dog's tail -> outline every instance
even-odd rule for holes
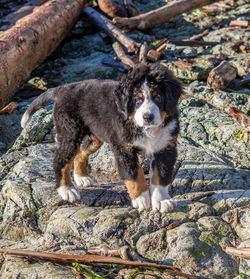
[[[54,101],[54,92],[55,88],[52,88],[43,93],[38,97],[31,103],[26,111],[22,117],[21,122],[22,129],[23,127],[24,129],[31,119],[32,115],[39,109],[49,103]]]

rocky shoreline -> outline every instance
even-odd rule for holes
[[[181,134],[178,140],[178,159],[176,167],[176,174],[171,190],[173,198],[177,200],[178,206],[173,212],[165,214],[157,212],[138,212],[132,208],[124,185],[119,181],[113,155],[108,145],[104,145],[90,158],[90,166],[97,186],[81,190],[81,204],[64,204],[54,192],[54,177],[52,165],[54,142],[54,131],[52,117],[52,105],[48,105],[37,112],[25,130],[21,130],[20,119],[28,104],[35,98],[36,92],[31,86],[43,90],[63,83],[92,78],[112,78],[118,80],[122,74],[115,69],[101,64],[102,58],[115,56],[110,43],[104,42],[95,29],[82,17],[60,47],[42,64],[33,73],[24,90],[31,93],[29,99],[17,94],[13,100],[18,102],[18,107],[11,115],[0,115],[0,233],[0,247],[78,254],[86,254],[89,248],[103,243],[115,249],[125,245],[129,246],[134,260],[149,261],[172,265],[179,268],[184,272],[202,278],[247,278],[250,274],[250,260],[228,255],[225,251],[225,246],[250,247],[250,185],[249,134],[230,116],[229,107],[234,106],[249,114],[249,89],[245,86],[236,88],[230,87],[222,91],[209,88],[206,84],[208,73],[213,67],[207,58],[223,53],[228,56],[228,61],[236,70],[238,80],[243,81],[249,71],[246,62],[250,60],[249,54],[235,51],[231,48],[237,41],[243,41],[247,46],[250,29],[229,27],[229,21],[237,19],[245,19],[250,6],[246,1],[236,1],[235,6],[230,6],[230,0],[224,5],[214,4],[210,6],[213,12],[217,8],[217,15],[204,17],[201,9],[174,18],[167,23],[157,27],[150,33],[133,32],[130,36],[137,41],[155,42],[159,38],[165,36],[171,39],[187,39],[207,28],[210,32],[202,38],[206,41],[217,41],[218,45],[211,47],[179,47],[168,44],[162,63],[169,67],[183,83],[187,97],[180,100],[179,106],[181,125]],[[15,278],[76,278],[77,274],[63,266],[41,261],[29,260],[17,257],[0,255],[0,279]],[[81,278],[129,278],[178,278],[158,270],[143,270],[126,267],[97,267],[90,269],[86,268]],[[191,71],[178,68],[175,63],[180,56],[197,53],[194,58],[185,57],[184,60],[194,65]],[[134,1],[142,12],[158,6],[158,1],[139,1]],[[0,30],[5,31],[9,24],[0,20]],[[145,172],[148,171],[147,160],[143,159]],[[162,6],[166,1],[160,1]]]

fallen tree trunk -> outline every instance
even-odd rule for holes
[[[93,20],[95,24],[109,36],[113,41],[118,40],[122,45],[126,47],[129,53],[137,53],[140,46],[140,44],[134,41],[130,38],[127,36],[107,18],[90,7],[86,7],[83,12],[91,19]]]
[[[90,0],[51,0],[38,8],[31,14],[21,19],[11,28],[0,35],[0,109],[4,106],[29,77],[32,71],[48,57],[56,48],[64,38],[73,26],[83,9]]]
[[[113,22],[120,28],[130,31],[135,29],[144,30],[150,29],[157,25],[164,23],[169,19],[188,11],[199,8],[203,6],[211,4],[219,0],[180,0],[178,1],[174,1],[167,5],[157,9],[144,14],[140,14],[140,15],[129,18],[125,18],[117,17],[113,19]]]

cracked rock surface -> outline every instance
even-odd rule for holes
[[[146,211],[139,213],[132,206],[124,185],[119,179],[110,147],[106,143],[90,158],[89,163],[92,175],[97,184],[80,190],[81,202],[73,204],[63,203],[54,190],[55,181],[52,164],[55,138],[52,116],[52,105],[48,105],[36,112],[25,130],[21,130],[20,119],[27,106],[35,97],[26,99],[16,96],[20,107],[10,115],[0,115],[0,189],[0,247],[73,254],[86,254],[88,248],[104,243],[114,249],[125,245],[129,246],[134,260],[147,261],[171,265],[180,268],[183,272],[194,275],[198,278],[239,279],[249,276],[250,263],[248,259],[234,257],[225,253],[225,246],[250,247],[250,185],[249,134],[230,116],[229,107],[234,106],[249,114],[249,91],[248,87],[230,88],[220,91],[209,88],[206,84],[207,75],[213,67],[206,59],[222,52],[229,57],[229,62],[237,69],[237,79],[243,80],[248,72],[245,62],[249,59],[249,55],[234,51],[230,48],[238,41],[247,42],[249,29],[232,28],[228,26],[231,20],[243,18],[250,7],[247,1],[240,0],[233,8],[227,0],[226,7],[217,3],[210,7],[224,11],[214,16],[201,17],[197,11],[184,14],[173,19],[167,23],[156,27],[152,33],[144,34],[137,31],[130,35],[134,40],[151,42],[164,35],[172,39],[187,39],[216,24],[223,25],[219,30],[212,29],[203,39],[209,41],[217,41],[218,45],[211,47],[180,48],[173,46],[166,47],[163,64],[169,67],[184,83],[185,93],[189,96],[180,100],[179,105],[181,133],[178,139],[178,158],[176,166],[176,175],[171,187],[171,195],[177,202],[177,207],[173,212],[165,213]],[[102,57],[114,57],[111,44],[103,41],[90,24],[81,18],[65,42],[42,64],[35,70],[28,84],[44,90],[55,85],[91,78],[113,78],[117,80],[122,76],[116,69],[101,65]],[[0,255],[0,279],[31,278],[62,279],[77,278],[71,268],[44,261],[28,260],[24,258]],[[158,270],[139,271],[128,267],[102,267],[91,269],[86,268],[90,273],[84,273],[85,278],[96,278],[93,274],[109,278],[178,278]],[[184,58],[196,65],[192,71],[178,69],[174,63],[179,59],[175,53],[198,55],[194,58]],[[134,1],[142,12],[158,7],[158,1],[139,1]],[[148,160],[140,157],[146,174],[148,174]],[[8,27],[0,19],[1,30]],[[167,1],[160,1],[162,6]],[[3,1],[6,9],[7,2]]]

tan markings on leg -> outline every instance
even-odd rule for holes
[[[158,169],[155,167],[154,166],[153,174],[151,180],[152,184],[155,185],[160,185],[160,181],[158,173]]]
[[[74,160],[74,173],[80,176],[88,176],[88,165],[87,167],[88,159],[89,155],[93,154],[102,144],[102,143],[98,138],[94,137],[93,140],[92,144],[90,145],[88,149],[80,150],[78,152]]]
[[[143,192],[147,191],[149,188],[144,177],[144,173],[142,168],[138,164],[138,174],[136,180],[124,180],[124,184],[125,183],[128,190],[129,196],[130,194],[131,199],[135,199],[140,196]]]
[[[158,174],[158,170],[155,166],[154,168],[153,173],[151,180],[152,184],[155,185],[165,187],[168,185],[161,185],[160,181],[159,172]]]
[[[166,112],[165,111],[161,111],[160,114],[162,120],[165,120],[168,116]]]
[[[64,167],[61,171],[62,177],[60,182],[60,186],[73,186],[73,184],[71,178],[71,169],[73,161],[73,157]]]

